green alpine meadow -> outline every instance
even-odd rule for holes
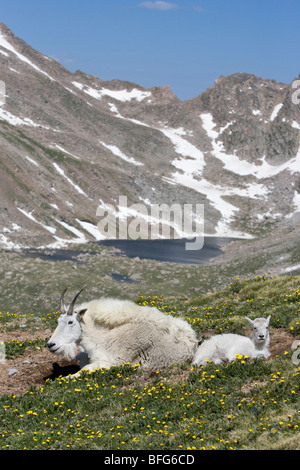
[[[256,449],[299,450],[300,424],[300,349],[291,350],[291,345],[300,335],[300,276],[276,277],[259,276],[252,279],[243,280],[235,279],[225,289],[196,297],[165,298],[161,296],[139,296],[134,300],[141,305],[154,306],[169,315],[180,316],[189,322],[203,340],[214,334],[229,332],[245,334],[250,331],[245,316],[253,319],[271,314],[270,331],[270,359],[250,361],[247,356],[238,356],[235,361],[217,365],[213,363],[198,367],[183,363],[160,370],[144,370],[137,364],[123,364],[122,366],[81,373],[77,378],[70,375],[45,380],[40,386],[30,386],[25,393],[4,395],[0,399],[0,446],[1,450],[48,449],[121,450],[226,450]],[[47,338],[36,341],[5,342],[7,361],[13,358],[26,358],[27,353],[46,348]],[[36,324],[54,329],[60,312],[54,312],[33,317],[29,313],[22,315],[21,322],[29,316],[31,332]],[[20,325],[20,316],[3,311],[0,316],[1,332],[12,331]]]

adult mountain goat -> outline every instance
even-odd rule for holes
[[[140,306],[130,301],[107,298],[98,299],[75,306],[76,301],[81,291],[76,294],[67,308],[64,302],[65,289],[61,296],[60,303],[60,315],[57,327],[48,343],[48,350],[69,359],[74,359],[78,346],[89,355],[89,364],[83,369],[93,370],[99,368],[107,368],[129,362],[134,364],[138,363],[145,368],[159,368],[176,363],[193,361],[198,344],[195,332],[187,322],[181,319],[166,315],[154,307]]]

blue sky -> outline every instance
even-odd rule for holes
[[[34,48],[56,59],[72,72],[78,69],[106,80],[117,79],[130,81],[146,87],[169,85],[175,94],[182,100],[193,98],[212,85],[219,76],[240,72],[252,73],[258,76],[288,83],[298,76],[300,69],[300,0],[181,0],[159,1],[127,0],[0,0],[0,20]]]

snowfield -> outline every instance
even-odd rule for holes
[[[15,126],[19,126],[23,125],[30,126],[38,128],[50,129],[50,127],[44,126],[36,123],[29,118],[21,118],[14,115],[2,107],[0,107],[0,120],[6,121],[10,124]]]
[[[65,174],[64,170],[60,168],[57,164],[53,162],[53,165],[57,172],[67,180],[69,184],[73,186],[78,193],[83,195],[87,197],[88,197],[86,193],[76,184]]]
[[[275,176],[283,171],[288,170],[292,173],[296,172],[300,172],[300,145],[296,157],[281,165],[273,166],[266,162],[266,158],[264,155],[261,159],[261,165],[254,164],[241,159],[235,155],[226,154],[224,148],[223,143],[217,139],[222,132],[218,132],[214,129],[216,126],[210,113],[208,113],[199,115],[202,121],[202,126],[211,140],[213,151],[212,150],[213,155],[223,163],[225,169],[241,176],[253,176],[259,179],[269,178]]]
[[[147,92],[136,89],[135,88],[130,91],[126,90],[111,90],[104,88],[98,90],[94,88],[89,87],[73,80],[72,84],[81,91],[96,99],[101,100],[103,96],[107,96],[122,102],[127,102],[133,100],[140,102],[146,98],[148,98],[151,96],[151,92]]]
[[[135,160],[133,157],[129,157],[124,154],[117,146],[113,145],[108,145],[101,141],[99,141],[101,145],[102,145],[113,153],[115,156],[120,157],[120,158],[128,163],[132,164],[136,166],[143,166],[144,164]]]
[[[205,166],[205,162],[204,155],[199,149],[182,137],[188,133],[182,128],[174,129],[168,128],[158,129],[167,137],[168,137],[174,146],[175,152],[184,158],[173,160],[172,164],[178,169],[190,175],[201,175]]]
[[[31,61],[25,56],[16,51],[16,50],[6,39],[4,35],[0,31],[0,46],[16,55],[19,59],[27,64],[33,68],[40,73],[48,77],[51,81],[55,81],[55,79],[53,78],[47,73],[42,70],[38,67]]]

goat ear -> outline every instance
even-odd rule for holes
[[[251,325],[252,327],[254,323],[253,320],[249,319],[251,318],[245,317]]]
[[[271,315],[269,315],[267,319],[267,324],[268,326],[271,318]]]
[[[78,320],[81,321],[83,316],[87,310],[87,308],[83,309],[81,309],[77,314]]]

